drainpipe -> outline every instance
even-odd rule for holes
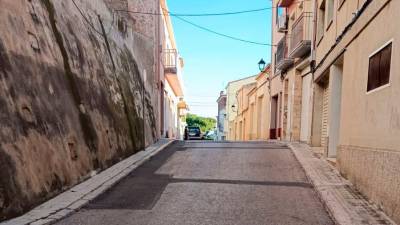
[[[311,60],[310,64],[311,82],[311,88],[310,86],[311,91],[311,95],[309,100],[311,101],[311,109],[309,110],[309,114],[310,120],[308,125],[310,129],[309,128],[309,132],[307,136],[307,141],[311,146],[312,144],[313,128],[313,118],[315,103],[314,105],[315,99],[315,93],[314,84],[315,86],[314,80],[314,76],[316,68],[316,61],[317,29],[318,26],[317,21],[318,4],[317,0],[312,1],[313,15],[313,28],[312,41]]]
[[[311,47],[312,45],[311,54],[310,71],[311,71],[313,80],[314,80],[314,74],[316,62],[316,48],[317,24],[317,19],[318,5],[317,0],[315,0],[312,2],[313,14],[313,29],[312,40]]]
[[[157,94],[159,97],[159,104],[158,108],[160,111],[159,123],[158,124],[159,128],[157,131],[157,138],[159,138],[162,128],[162,121],[161,117],[163,112],[159,109],[161,109],[160,105],[162,105],[161,101],[163,101],[161,92],[160,90],[162,86],[161,85],[161,74],[160,70],[161,70],[160,44],[161,40],[160,23],[160,18],[162,17],[155,16],[156,20],[156,26],[157,30],[156,35],[156,61],[157,59],[156,66],[157,73],[156,88],[158,93]],[[156,6],[156,10],[157,14],[160,14],[160,8],[161,0],[156,0],[157,5]]]

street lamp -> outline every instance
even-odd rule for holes
[[[266,64],[266,63],[262,58],[259,63],[258,63],[260,71],[261,72],[263,72],[265,68]]]

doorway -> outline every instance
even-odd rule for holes
[[[301,115],[301,121],[300,126],[301,124],[300,133],[300,141],[305,142],[309,142],[310,124],[310,108],[311,104],[310,99],[311,99],[312,81],[312,76],[313,75],[309,74],[307,75],[302,77],[302,94]]]
[[[340,127],[341,113],[342,86],[343,66],[343,58],[341,58],[332,65],[330,69],[329,86],[330,86],[329,103],[329,136],[327,157],[331,158],[335,158],[337,153],[337,147],[339,144]]]
[[[289,140],[290,136],[289,134],[290,132],[290,125],[289,98],[289,81],[287,78],[284,82],[283,104],[283,122],[282,138],[286,139],[284,140]]]
[[[278,139],[278,130],[279,112],[278,108],[279,106],[278,101],[279,103],[279,95],[275,95],[277,96],[273,96],[271,100],[271,116],[270,135],[270,139]]]

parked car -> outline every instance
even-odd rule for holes
[[[200,127],[194,126],[188,126],[190,127],[186,127],[185,132],[185,140],[200,140],[202,139],[202,135],[201,132]]]
[[[216,135],[215,131],[211,130],[212,131],[207,131],[203,137],[203,139],[208,140],[216,140]]]

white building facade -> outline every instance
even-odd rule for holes
[[[165,79],[163,86],[163,119],[162,126],[163,124],[162,136],[166,138],[177,139],[183,139],[185,126],[186,126],[186,114],[188,107],[184,100],[184,83],[182,79],[184,63],[178,51],[175,39],[171,19],[168,13],[168,8],[165,0],[161,0],[162,22],[163,25],[160,29],[163,41],[162,42],[163,71]]]

